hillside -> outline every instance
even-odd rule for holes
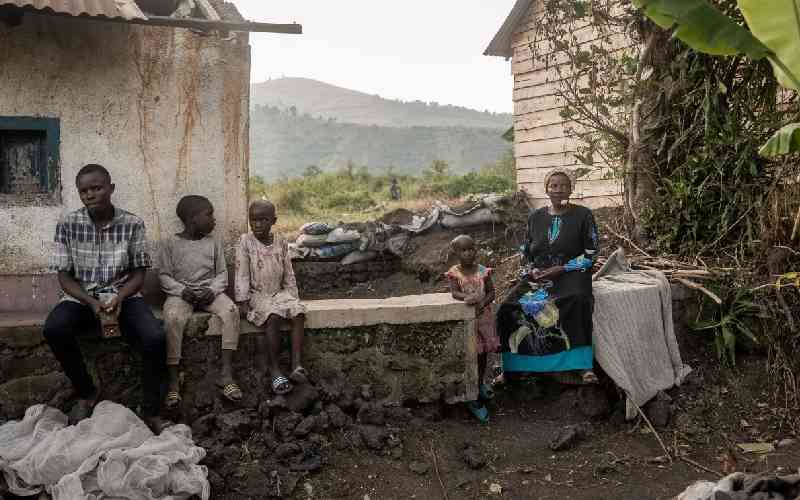
[[[417,101],[407,102],[387,99],[377,96],[339,87],[311,79],[301,78],[280,78],[261,83],[253,84],[251,88],[251,103],[254,107],[258,105],[268,105],[287,109],[294,106],[299,114],[307,113],[315,117],[332,118],[339,122],[396,127],[424,126],[431,127],[472,127],[506,129],[511,126],[512,120],[511,114],[483,112],[462,107]]]
[[[391,166],[396,173],[417,174],[434,160],[446,160],[454,173],[463,173],[497,161],[510,146],[501,136],[505,129],[453,127],[385,127],[343,123],[330,119],[318,118],[273,106],[257,106],[251,110],[251,173],[262,177],[268,182],[283,176],[300,176],[308,165],[315,165],[324,170],[332,170],[343,167],[350,161],[359,166],[368,166],[372,172],[386,171]]]

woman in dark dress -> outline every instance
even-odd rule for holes
[[[528,221],[527,239],[523,248],[526,265],[521,281],[498,310],[498,330],[502,344],[503,372],[555,372],[578,371],[584,383],[596,383],[597,378],[593,371],[592,326],[593,303],[591,270],[598,248],[598,236],[591,209],[568,202],[574,185],[571,173],[565,170],[554,170],[545,178],[545,190],[552,204],[531,212]]]

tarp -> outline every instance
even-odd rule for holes
[[[205,500],[211,495],[206,466],[198,465],[205,455],[205,449],[194,445],[189,427],[181,424],[169,427],[156,437],[129,408],[105,400],[96,406],[91,417],[69,427],[67,416],[57,409],[42,404],[29,407],[22,421],[12,421],[0,426],[0,468],[12,493],[23,496],[35,495],[45,489],[55,500],[100,499],[172,500],[187,499],[195,494]]]
[[[670,284],[663,274],[657,271],[632,271],[627,263],[623,252],[619,248],[608,260],[601,270],[593,276],[593,291],[595,302],[593,318],[594,330],[593,336],[595,357],[600,366],[628,396],[630,400],[640,406],[647,402],[659,392],[680,384],[691,371],[682,361],[673,326]],[[633,412],[629,409],[627,413],[630,418]]]

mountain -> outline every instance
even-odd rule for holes
[[[261,83],[253,84],[251,88],[251,105],[266,105],[289,109],[294,106],[299,114],[307,113],[315,117],[332,118],[340,122],[367,125],[398,127],[425,126],[432,127],[457,127],[505,129],[510,128],[512,121],[512,114],[483,112],[463,107],[418,101],[408,102],[388,99],[306,78],[280,78]]]
[[[272,106],[257,106],[251,110],[251,172],[262,177],[269,182],[284,176],[300,176],[308,165],[315,165],[324,170],[333,170],[344,167],[350,162],[358,166],[367,166],[371,172],[386,171],[391,167],[398,174],[418,174],[435,160],[446,160],[454,173],[464,173],[499,159],[511,145],[500,137],[505,129],[494,129],[459,127],[387,127],[342,123],[331,119],[319,118]]]
[[[510,146],[501,136],[512,124],[512,115],[483,112],[461,107],[389,100],[305,78],[283,78],[253,85],[251,97],[251,172],[270,182],[284,176],[299,176],[311,164],[326,170],[339,169],[351,162],[374,171],[393,169],[396,173],[416,174],[436,160],[448,161],[453,172],[463,173],[497,161]]]

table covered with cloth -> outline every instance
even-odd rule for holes
[[[621,249],[616,251],[593,277],[593,293],[595,301],[593,316],[593,342],[595,359],[612,380],[626,393],[629,399],[629,407],[626,412],[629,418],[635,414],[635,409],[630,408],[630,401],[641,406],[661,391],[681,384],[686,376],[691,372],[691,368],[683,363],[674,331],[672,313],[671,286],[663,274],[657,271],[635,271],[631,270]]]

